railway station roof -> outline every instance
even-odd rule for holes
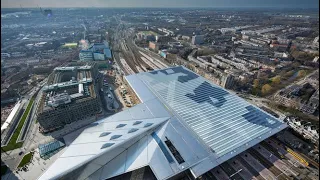
[[[146,166],[150,167],[157,179],[166,179],[172,177],[186,170],[190,170],[194,177],[198,177],[215,167],[287,127],[287,125],[264,111],[222,88],[213,84],[202,77],[183,67],[179,66],[165,69],[131,75],[125,77],[127,81],[142,103],[99,121],[93,124],[81,133],[78,138],[74,141],[51,167],[42,175],[39,179],[54,179],[71,176],[80,179],[107,179]]]

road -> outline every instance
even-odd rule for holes
[[[272,95],[274,96],[278,95],[280,92],[281,91],[290,87],[294,85],[302,85],[306,82],[307,78],[308,78],[313,75],[317,73],[319,73],[319,69],[316,70],[308,75],[302,79],[295,81],[294,82],[279,90],[275,93]]]

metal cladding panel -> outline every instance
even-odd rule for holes
[[[86,178],[86,180],[98,180],[99,179],[102,172],[102,168],[99,169],[95,172]]]
[[[70,144],[66,150],[55,162],[43,176],[44,177],[49,177],[53,179],[64,176],[73,171],[76,171],[81,165],[86,165],[80,177],[88,176],[95,169],[97,169],[97,166],[89,166],[85,164],[92,163],[103,166],[120,153],[128,149],[132,145],[137,142],[149,133],[151,133],[152,129],[157,127],[169,119],[169,117],[163,117],[165,118],[141,119],[142,123],[137,125],[133,125],[136,120],[114,121],[101,121],[97,124],[98,123],[92,123],[87,129],[82,132],[74,142]],[[110,130],[111,134],[101,137],[100,134]],[[113,140],[108,139],[113,135],[122,135],[118,138]],[[108,176],[123,171],[121,170],[118,171],[114,169],[115,171],[110,171]],[[106,143],[112,143],[113,145],[109,147],[103,148]],[[137,131],[130,133],[127,132],[134,127]],[[120,124],[126,124],[126,126],[119,128],[115,128]],[[152,125],[147,127],[144,126],[148,123]],[[67,165],[62,165],[67,162]],[[56,167],[56,164],[61,165]],[[60,172],[56,175],[55,172]],[[116,163],[117,161],[113,161]],[[118,113],[121,114],[122,112]]]
[[[210,159],[209,156],[208,158],[205,158],[204,160],[190,168],[190,170],[194,177],[196,178],[200,176],[210,170],[214,167],[218,165],[217,163],[213,163]]]
[[[133,119],[143,119],[152,118],[154,117],[152,113],[150,111],[146,105],[147,104],[139,104],[135,106],[139,107],[137,108],[130,108],[129,111]]]
[[[121,112],[122,113],[117,113],[111,116],[111,120],[112,119],[116,121],[129,120],[133,119],[132,118],[132,116],[129,110],[130,109],[127,109]],[[134,108],[140,108],[138,107],[134,107],[136,106],[132,107],[132,108],[136,109]],[[105,122],[107,122],[106,120]]]
[[[171,117],[172,115],[171,113],[170,115],[169,109],[162,104],[158,99],[153,99],[148,101],[147,101],[143,104],[146,104],[147,108],[148,108],[155,118],[162,117]]]
[[[206,150],[206,146],[205,146],[196,139],[175,117],[173,117],[170,122],[170,123],[177,133],[179,133],[182,137],[187,143],[188,146],[192,148],[192,152],[196,155],[197,158],[202,159],[209,156],[211,154],[207,151]],[[196,147],[198,148],[193,148]],[[178,149],[180,149],[179,147]]]
[[[149,90],[143,82],[134,74],[135,75],[130,75],[125,77],[130,86],[137,95],[140,100],[142,103],[152,99],[156,98]]]
[[[62,158],[67,158],[75,156],[95,155],[96,155],[105,151],[105,149],[101,149],[102,145],[103,145],[107,142],[98,142],[96,143],[90,143],[76,144],[69,146],[67,150],[59,157]],[[117,145],[117,143],[114,145],[113,146]]]
[[[113,141],[125,140],[135,135],[144,130],[141,128],[134,132],[130,133],[127,132],[131,129],[125,128],[127,129],[115,130],[109,130],[110,134],[106,136],[100,137],[101,132],[84,133],[80,134],[78,138],[71,144],[73,145],[89,143],[104,142],[108,141],[109,142],[114,143]],[[111,136],[112,137],[117,135],[121,135],[122,136],[118,138],[111,141],[110,140]]]
[[[282,122],[265,112],[235,95],[231,94],[224,89],[207,81],[191,71],[180,66],[167,69],[136,74],[156,96],[174,112],[180,120],[187,124],[200,139],[215,152],[217,158],[222,156],[238,148],[264,134],[274,129],[278,129],[279,126],[285,126]]]
[[[103,168],[100,178],[100,180],[104,180],[105,178],[103,177],[112,177],[125,172],[125,166],[127,151],[125,151],[119,155],[112,160],[106,165]]]
[[[176,131],[172,125],[173,124],[169,124],[166,129],[165,134],[166,137],[171,141],[173,145],[178,151],[185,162],[179,165],[181,166],[180,169],[183,165],[185,167],[189,166],[189,165],[197,162],[196,156],[193,152],[192,148],[195,148],[193,147],[189,147],[187,142],[183,139],[182,135],[181,135]],[[191,140],[192,142],[192,139]]]
[[[90,176],[94,176],[98,179],[108,179],[121,174],[135,170],[148,165],[148,154],[147,150],[148,140],[148,136],[145,136],[145,137],[141,139],[120,154],[114,159],[109,162],[101,167],[102,170],[103,168],[103,173],[100,171],[96,171]],[[125,159],[122,158],[125,157]]]
[[[165,179],[175,174],[169,163],[164,154],[161,150],[156,141],[150,136],[149,137],[148,154],[152,154],[152,156],[148,156],[149,161],[149,165],[152,170],[157,178],[158,179]]]
[[[148,143],[148,136],[142,138],[139,142],[135,144],[128,149],[126,165],[126,172],[131,171],[139,168],[148,165],[148,153],[147,149]]]
[[[75,164],[80,166],[80,163],[87,160],[95,156],[93,155],[88,155],[86,156],[74,157],[66,158],[62,158],[58,160],[48,169],[37,179],[40,180],[45,180],[58,179],[62,173],[66,173],[66,169],[70,169],[74,167]],[[73,163],[70,163],[71,162]]]
[[[83,171],[81,173],[77,178],[79,180],[83,180],[85,179],[93,173],[97,171],[97,170],[101,168],[101,165],[96,164],[92,163],[88,163],[90,164],[87,164]]]

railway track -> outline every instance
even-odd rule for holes
[[[277,168],[270,162],[260,155],[255,149],[251,148],[247,151],[256,159],[264,166],[270,170],[270,172],[271,172],[278,178],[276,179],[283,180],[290,180],[293,178],[290,178],[283,173],[282,171]]]
[[[255,178],[257,178],[259,180],[266,180],[258,173],[260,172],[258,172],[253,168],[252,168],[250,164],[245,161],[241,156],[237,156],[237,160],[247,169],[248,169],[249,172],[255,176]]]
[[[291,169],[299,173],[300,174],[301,174],[301,170],[293,165],[294,164],[290,163],[289,159],[280,153],[279,152],[277,149],[272,146],[267,142],[265,141],[263,141],[259,144],[261,145],[266,149],[271,152],[278,158],[284,162],[289,166],[291,167]],[[268,141],[270,141],[269,139]]]
[[[150,65],[148,65],[142,58],[141,60],[141,56],[136,48],[137,47],[134,47],[131,43],[127,43],[129,44],[129,48],[131,51],[133,56],[134,56],[136,64],[142,68],[143,69],[149,70],[153,70],[155,68],[150,67]]]
[[[154,58],[151,57],[145,53],[141,51],[139,51],[139,53],[149,60],[161,69],[164,68],[166,68],[169,67],[158,59],[153,57]]]
[[[128,75],[128,73],[124,71],[124,67],[120,61],[120,57],[119,53],[115,53],[114,55],[114,59],[118,65],[121,70],[125,72],[122,72],[126,75]]]
[[[226,162],[222,164],[221,163],[220,168],[231,178],[229,179],[236,180],[244,180],[237,172],[237,171],[228,164]]]
[[[140,57],[138,56],[137,55],[135,51],[135,47],[130,46],[130,44],[126,44],[124,41],[122,46],[124,49],[123,54],[126,61],[128,65],[135,73],[144,72],[149,68],[147,64],[144,64]]]
[[[120,57],[120,61],[124,67],[124,68],[127,72],[129,74],[135,74],[136,72],[132,69],[131,68],[127,63],[127,61],[125,59],[121,58]]]
[[[286,142],[281,142],[281,143],[276,138],[272,138],[273,142],[274,142],[278,144],[282,144],[283,143],[284,149],[298,160],[302,163],[307,166],[311,165],[316,168],[319,169],[319,164],[307,156],[302,153],[297,152],[296,150],[288,148],[291,147],[289,146],[291,145]]]

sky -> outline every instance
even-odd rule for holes
[[[248,7],[266,7],[289,8],[319,8],[319,0],[1,0],[1,8],[20,8],[20,4],[22,8],[37,7],[64,7],[185,7],[208,7],[225,8]]]

